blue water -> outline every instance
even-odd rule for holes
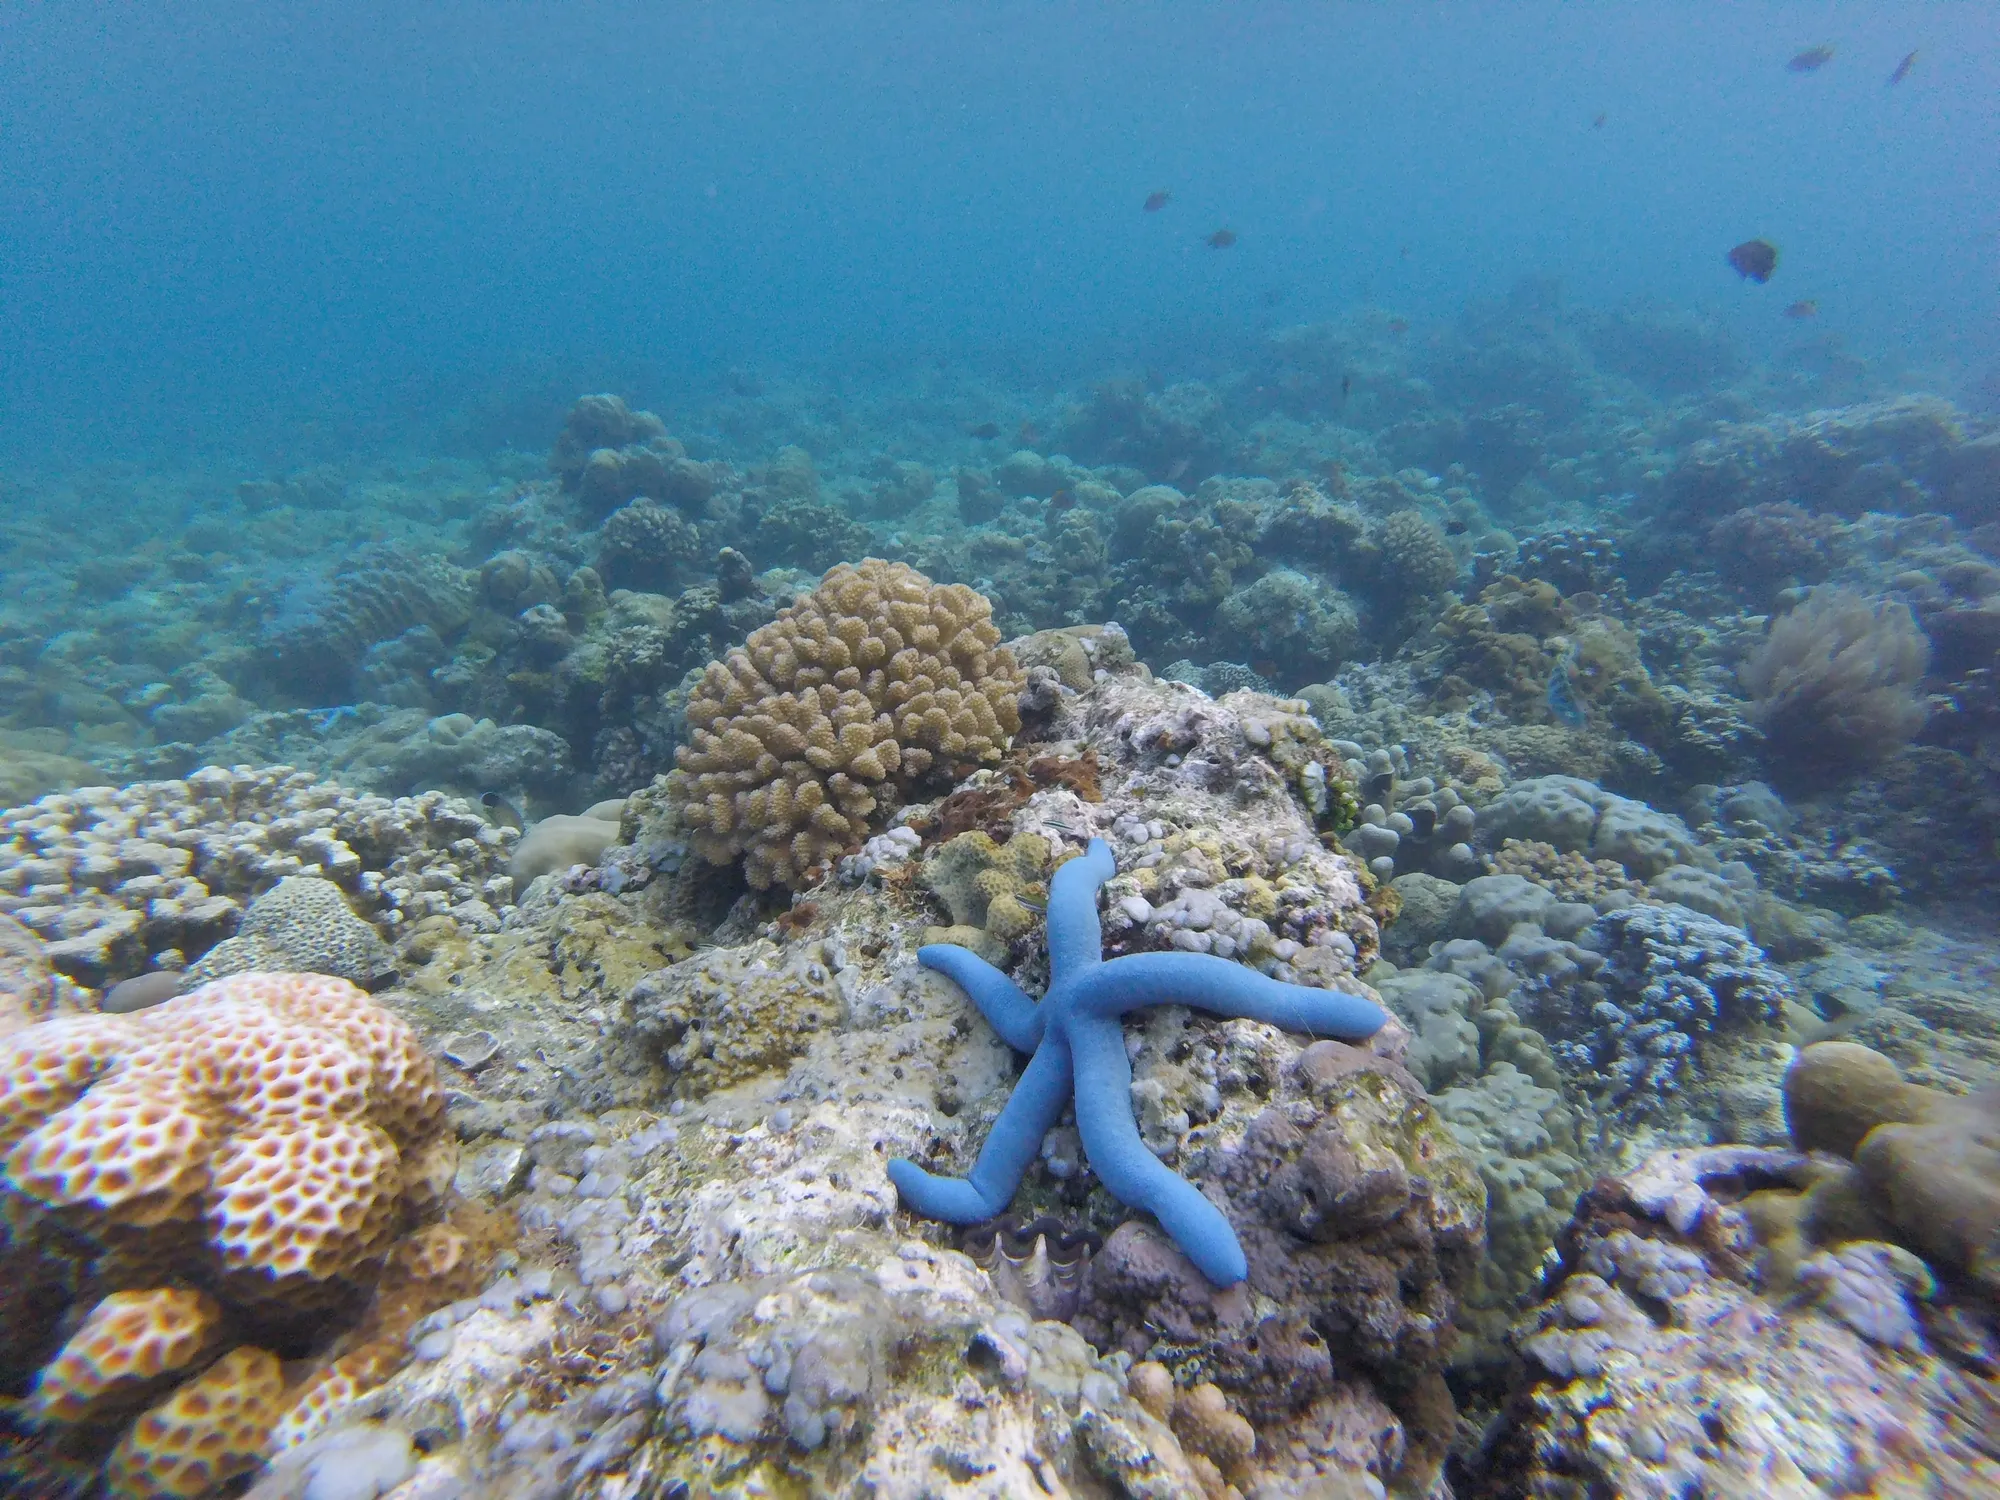
[[[1195,368],[1265,327],[1376,304],[1417,320],[1446,318],[1528,274],[1553,276],[1583,306],[1641,300],[1711,317],[1754,354],[1799,335],[1778,309],[1814,298],[1822,333],[1962,379],[1991,365],[2000,342],[2000,51],[1986,5],[1097,5],[364,4],[179,7],[13,6],[0,13],[0,427],[13,453],[335,448],[354,435],[423,437],[462,402],[546,383],[551,393],[613,384],[669,409],[731,367],[888,372],[983,365],[1058,384],[1113,358]],[[1770,286],[1741,283],[1721,257],[1752,234],[1773,239],[1784,257]],[[1787,73],[1785,59],[1822,41],[1836,56],[1817,74]],[[1911,48],[1922,54],[1900,86],[1884,80]],[[1220,226],[1241,236],[1227,252],[1203,243]],[[1160,214],[1139,212],[1154,189],[1173,194]],[[547,430],[494,434],[540,446]]]

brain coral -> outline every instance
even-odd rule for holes
[[[409,1029],[348,982],[319,976],[253,973],[231,976],[153,1008],[123,1016],[92,1015],[41,1022],[0,1041],[0,1149],[11,1188],[111,1250],[110,1275],[121,1257],[157,1276],[163,1259],[244,1301],[272,1301],[347,1274],[384,1252],[401,1226],[402,1211],[435,1203],[449,1179],[451,1159],[435,1068]]]
[[[905,565],[869,559],[829,570],[818,586],[705,673],[685,710],[692,741],[681,749],[668,789],[698,851],[715,864],[745,856],[745,877],[757,888],[799,885],[809,871],[865,840],[878,807],[904,799],[927,774],[956,765],[996,761],[1018,725],[1021,671],[999,641],[988,600],[963,585],[940,586]]]

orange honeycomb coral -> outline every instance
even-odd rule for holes
[[[200,1291],[178,1287],[112,1293],[96,1305],[54,1359],[40,1372],[29,1407],[41,1422],[65,1424],[97,1419],[122,1405],[131,1405],[161,1378],[188,1367],[206,1351],[222,1316],[218,1303]]]
[[[996,761],[1019,724],[1017,700],[1023,677],[1011,654],[999,646],[989,601],[964,585],[939,586],[906,565],[871,559],[829,569],[818,587],[751,635],[744,647],[708,667],[686,708],[692,740],[680,750],[668,790],[699,853],[715,864],[744,857],[745,876],[754,887],[799,886],[811,870],[865,839],[886,797],[901,800],[933,768]]]
[[[117,1445],[106,1468],[107,1490],[117,1500],[196,1500],[229,1479],[261,1464],[267,1439],[287,1399],[277,1356],[247,1345],[232,1350],[203,1373],[142,1414]]]
[[[241,1294],[342,1277],[386,1249],[405,1207],[423,1207],[440,1193],[449,1149],[434,1066],[408,1028],[345,980],[310,975],[250,974],[230,976],[140,1013],[46,1021],[0,1040],[0,1141],[6,1170],[20,1192],[111,1243],[128,1243],[136,1231],[177,1224],[190,1231],[211,1271],[237,1274]]]

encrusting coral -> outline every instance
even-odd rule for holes
[[[1216,1286],[1234,1285],[1247,1275],[1247,1259],[1227,1218],[1202,1193],[1159,1161],[1145,1146],[1131,1112],[1132,1071],[1119,1018],[1128,1011],[1175,1003],[1315,1034],[1361,1041],[1387,1024],[1386,1012],[1359,996],[1284,984],[1224,958],[1192,953],[1140,954],[1104,961],[1096,892],[1117,872],[1109,844],[1093,838],[1085,855],[1060,867],[1050,884],[1048,920],[1051,983],[1041,1002],[1030,1000],[1011,980],[969,950],[948,944],[926,945],[918,961],[958,982],[1008,1045],[1033,1055],[968,1179],[940,1179],[907,1160],[893,1161],[888,1171],[904,1201],[917,1213],[962,1224],[993,1218],[1005,1209],[1068,1098],[1074,1097],[1078,1127],[1089,1162],[1117,1198],[1153,1214],[1200,1271]]]
[[[864,842],[885,799],[902,799],[933,770],[995,762],[1018,727],[1021,674],[991,620],[991,603],[964,585],[937,585],[906,565],[869,559],[829,570],[819,585],[722,661],[710,664],[685,709],[692,741],[681,748],[668,787],[697,851],[717,865],[744,856],[744,876],[757,888],[801,885],[812,871]]]

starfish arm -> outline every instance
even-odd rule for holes
[[[1358,1041],[1370,1037],[1387,1022],[1387,1012],[1363,997],[1276,981],[1240,963],[1208,955],[1175,952],[1140,954],[1113,959],[1080,981],[1077,1010],[1096,1016],[1110,1016],[1161,1004],[1184,1004],[1219,1015],[1266,1022],[1294,1032]]]
[[[892,1160],[887,1169],[905,1204],[917,1215],[955,1223],[974,1223],[995,1217],[1008,1207],[1029,1164],[1033,1161],[1049,1128],[1057,1121],[1071,1092],[1071,1052],[1060,1036],[1046,1038],[1029,1063],[993,1127],[969,1177],[958,1179],[932,1175],[906,1159]]]
[[[1077,1082],[1075,1096],[1077,1121],[1088,1160],[1106,1186],[1123,1204],[1151,1212],[1174,1241],[1211,1283],[1222,1288],[1245,1280],[1248,1264],[1235,1232],[1222,1212],[1196,1188],[1171,1170],[1143,1144],[1134,1119],[1131,1100],[1131,1070],[1122,1030],[1114,1021],[1077,1019],[1070,1031]]]
[[[1063,864],[1051,879],[1047,911],[1047,934],[1052,976],[1060,976],[1098,965],[1102,960],[1102,932],[1097,907],[1097,892],[1116,872],[1116,861],[1107,842],[1093,837],[1084,855]]]
[[[918,949],[918,963],[939,972],[960,985],[1003,1040],[1017,1051],[1035,1052],[1043,1034],[1043,1018],[1036,1003],[1005,975],[965,947],[951,944],[929,944]]]

